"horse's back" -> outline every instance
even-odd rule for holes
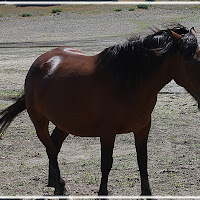
[[[68,47],[61,47],[54,49],[43,54],[36,59],[31,68],[36,69],[40,69],[40,71],[42,70],[46,72],[46,77],[54,74],[52,73],[59,69],[74,71],[75,72],[91,70],[94,66],[94,62],[95,62],[94,56],[88,56],[84,54],[80,51],[74,48]]]

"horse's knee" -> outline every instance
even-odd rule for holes
[[[56,187],[54,193],[54,195],[62,195],[69,196],[70,194],[69,193],[64,186],[59,186],[61,187]]]

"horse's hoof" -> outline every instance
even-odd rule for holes
[[[61,188],[63,189],[56,189],[55,188],[54,195],[58,196],[62,195],[60,196],[69,196],[70,195],[68,191],[67,192],[66,188]]]
[[[108,191],[99,191],[98,194],[99,197],[95,200],[109,200],[109,198],[107,198],[108,194]]]
[[[65,186],[65,182],[61,176],[60,178],[60,184],[63,186]]]
[[[98,196],[107,196],[108,195],[108,191],[107,190],[103,191],[102,190],[98,192]]]

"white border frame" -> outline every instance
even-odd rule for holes
[[[55,199],[65,199],[67,198],[68,200],[85,199],[119,199],[149,199],[147,198],[154,199],[200,199],[200,196],[0,196],[0,199],[34,199]]]
[[[36,5],[44,4],[49,5],[56,5],[60,4],[71,5],[119,5],[136,5],[140,4],[157,5],[200,5],[200,1],[172,1],[174,2],[166,1],[155,2],[143,1],[126,1],[122,2],[112,1],[97,1],[99,2],[93,1],[69,1],[65,2],[61,1],[38,1],[40,2],[34,1],[27,1],[29,2],[23,1],[11,1],[11,2],[4,0],[6,1],[0,1],[0,5],[18,5],[16,4],[25,5],[29,5],[27,4]],[[66,198],[70,200],[81,199],[110,199],[149,199],[147,198],[154,199],[200,199],[200,196],[0,196],[0,199],[52,199],[66,199]]]

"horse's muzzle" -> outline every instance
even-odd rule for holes
[[[196,99],[196,100],[198,104],[198,108],[200,111],[200,94],[198,94],[195,99]]]
[[[198,101],[198,108],[200,111],[200,101]]]
[[[198,104],[198,108],[200,111],[200,96],[199,94],[197,99],[196,99]]]

